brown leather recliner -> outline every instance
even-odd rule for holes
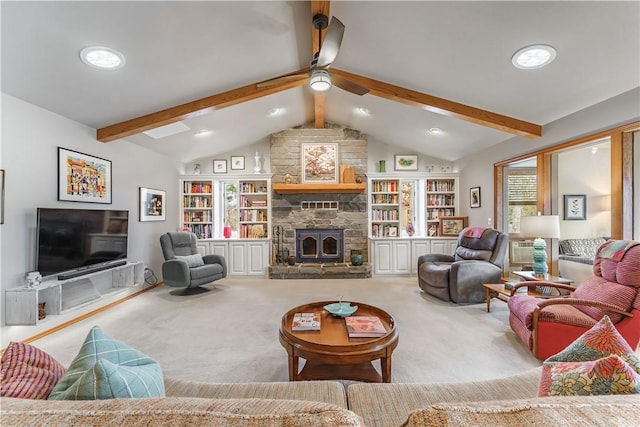
[[[501,283],[502,271],[508,243],[508,236],[498,230],[480,227],[467,227],[460,232],[457,247],[453,255],[437,254],[428,254],[418,257],[418,279],[420,288],[427,293],[445,301],[451,301],[463,304],[485,302],[486,293],[482,285],[486,283]]]

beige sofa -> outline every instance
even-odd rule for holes
[[[593,425],[622,426],[640,425],[640,395],[557,398],[536,398],[540,367],[521,374],[501,379],[474,382],[419,384],[351,384],[345,389],[342,383],[331,381],[278,383],[240,383],[226,384],[200,383],[169,378],[165,379],[167,397],[159,399],[121,399],[97,401],[50,401],[11,399],[0,399],[0,426],[52,425],[91,425],[164,426],[168,425],[283,426],[375,426],[480,425],[502,426],[525,425],[552,425],[575,426]]]

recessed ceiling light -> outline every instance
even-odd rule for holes
[[[519,50],[512,56],[512,62],[515,67],[521,69],[533,69],[542,67],[548,64],[554,60],[556,56],[556,51],[552,46],[546,45],[530,45]]]
[[[443,133],[443,131],[441,128],[433,127],[428,129],[428,132],[433,135],[438,135]]]
[[[125,63],[125,58],[123,54],[111,48],[98,46],[93,46],[91,47],[87,47],[82,50],[80,54],[81,60],[87,65],[97,69],[106,70],[115,70],[123,67]]]
[[[371,110],[368,109],[363,107],[357,107],[359,108],[355,108],[355,112],[360,115],[363,116],[370,116],[371,114]]]
[[[210,135],[214,132],[213,131],[206,129],[201,129],[195,133],[195,136],[201,138],[201,137],[205,137]]]

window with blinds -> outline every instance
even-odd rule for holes
[[[520,217],[525,216],[536,215],[537,206],[537,177],[535,168],[513,168],[508,171],[508,205],[509,233],[519,233],[520,227]]]

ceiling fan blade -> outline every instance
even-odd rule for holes
[[[342,89],[355,94],[361,96],[369,93],[369,89],[359,85],[341,76],[332,74],[332,81],[334,85]]]
[[[344,33],[345,27],[340,20],[335,17],[332,17],[328,27],[326,35],[321,47],[318,58],[316,67],[321,68],[326,68],[330,66],[337,57]]]
[[[309,77],[308,72],[307,71],[303,72],[295,72],[297,73],[282,76],[269,80],[264,81],[256,84],[257,87],[268,87],[278,85],[284,83],[305,79]]]

